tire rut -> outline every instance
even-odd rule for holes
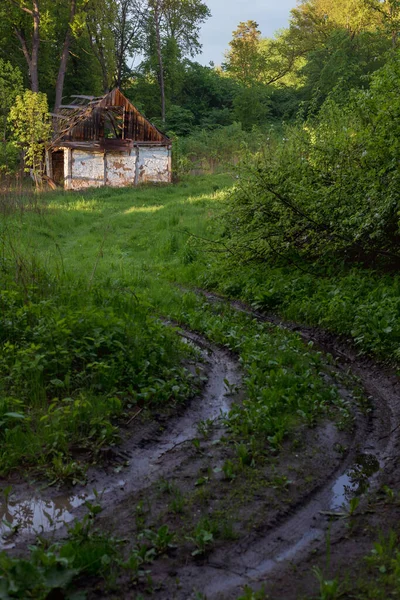
[[[379,467],[375,475],[370,477],[370,492],[378,487],[384,476],[388,465],[396,460],[397,449],[400,445],[399,427],[400,419],[400,383],[397,377],[370,359],[360,358],[350,344],[342,342],[334,335],[309,327],[283,321],[252,310],[242,302],[229,301],[217,295],[201,290],[195,290],[211,302],[223,302],[261,321],[291,330],[299,334],[305,342],[313,341],[319,349],[337,359],[339,369],[352,372],[358,378],[371,401],[372,413],[367,421],[358,413],[356,420],[356,433],[353,445],[346,459],[321,489],[313,491],[309,499],[290,516],[273,529],[262,535],[251,535],[245,542],[230,549],[217,551],[210,555],[208,564],[195,567],[191,565],[179,573],[182,587],[192,585],[192,589],[199,589],[210,599],[238,597],[244,586],[258,586],[272,574],[287,569],[289,563],[300,563],[312,550],[317,551],[323,546],[328,530],[331,539],[336,541],[345,535],[346,530],[342,521],[331,522],[328,517],[340,508],[346,510],[347,501],[341,506],[337,499],[346,496],[338,491],[349,483],[349,473],[354,466],[357,453],[376,457]],[[208,582],[200,587],[201,581]],[[177,594],[175,598],[185,598]]]
[[[379,486],[385,473],[396,457],[400,436],[400,387],[398,378],[372,361],[360,358],[352,347],[332,335],[310,327],[303,327],[255,312],[241,302],[230,302],[231,306],[260,320],[295,331],[307,342],[312,341],[324,352],[330,352],[338,361],[338,369],[345,371],[350,370],[360,381],[371,401],[372,411],[368,419],[357,412],[356,419],[356,432],[350,449],[338,468],[328,474],[324,484],[312,490],[307,498],[267,531],[253,531],[236,543],[230,543],[209,553],[206,563],[191,562],[179,567],[180,590],[165,596],[165,590],[155,593],[155,597],[185,600],[190,597],[189,590],[198,589],[209,599],[238,597],[244,585],[258,585],[276,572],[284,572],[289,563],[300,561],[313,550],[321,549],[329,527],[332,538],[339,539],[345,532],[344,523],[339,520],[331,524],[328,515],[334,511],[343,510],[344,491],[359,454],[376,457],[379,469],[370,479],[371,490]],[[78,489],[70,496],[39,492],[16,487],[12,498],[0,516],[19,526],[18,536],[4,542],[4,547],[24,544],[37,530],[41,533],[59,530],[58,535],[63,535],[65,522],[82,516],[84,503],[95,496],[87,488],[102,490],[106,513],[114,510],[124,498],[148,486],[158,478],[173,472],[182,459],[182,454],[173,451],[196,436],[196,425],[200,420],[217,419],[221,412],[228,412],[231,401],[224,379],[237,386],[241,383],[240,367],[230,353],[209,343],[200,335],[185,330],[182,335],[191,342],[200,347],[208,363],[208,382],[201,397],[192,401],[181,416],[173,417],[167,422],[165,431],[155,439],[149,438],[145,444],[128,442],[122,448],[129,457],[129,465],[120,475],[92,472],[89,485]],[[209,302],[228,302],[216,295],[200,291]]]
[[[21,544],[36,535],[60,530],[61,534],[65,533],[65,524],[83,516],[86,502],[95,500],[98,495],[106,507],[115,506],[122,498],[139,489],[147,486],[157,478],[162,477],[175,467],[179,458],[172,457],[172,450],[196,437],[197,425],[200,421],[215,420],[227,413],[233,400],[224,381],[228,381],[233,386],[239,386],[241,382],[241,372],[237,362],[228,351],[211,344],[202,336],[181,329],[181,336],[199,348],[207,367],[207,382],[201,396],[191,400],[182,415],[170,418],[165,425],[165,430],[161,435],[151,427],[143,440],[143,432],[123,442],[120,452],[130,462],[121,472],[108,474],[98,469],[88,471],[88,485],[75,487],[73,493],[64,492],[21,484],[14,485],[10,499],[0,507],[0,548],[9,549]]]

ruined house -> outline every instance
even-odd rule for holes
[[[53,114],[54,125],[54,135],[51,145],[46,152],[46,170],[48,177],[66,189],[71,190],[103,186],[120,187],[149,182],[166,183],[171,182],[171,140],[161,132],[141,114],[138,109],[117,89],[101,97],[74,96],[71,104],[61,106],[57,114]]]

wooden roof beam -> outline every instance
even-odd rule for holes
[[[60,105],[60,107],[58,108],[65,109],[69,109],[76,110],[80,108],[84,109],[86,106],[85,104],[81,105],[77,104],[71,104],[69,105]]]

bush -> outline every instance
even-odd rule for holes
[[[240,182],[233,192],[226,219],[232,244],[243,258],[273,261],[324,260],[331,261],[332,255],[339,256],[346,261],[362,260],[367,262],[383,260],[398,264],[400,256],[395,249],[399,246],[400,174],[398,167],[400,159],[400,52],[388,64],[373,75],[370,89],[354,92],[345,106],[340,105],[331,98],[326,101],[317,119],[287,127],[281,140],[270,139],[261,152],[244,164]]]
[[[50,281],[27,287],[13,285],[10,279],[3,275],[3,289],[0,294],[0,437],[2,445],[0,455],[0,474],[20,464],[43,464],[60,455],[68,456],[72,447],[79,446],[92,450],[114,442],[118,434],[115,420],[124,410],[138,406],[163,405],[183,401],[191,392],[191,378],[184,368],[179,366],[182,358],[187,352],[175,334],[149,315],[146,308],[139,305],[121,291],[95,289],[83,295],[78,288]]]

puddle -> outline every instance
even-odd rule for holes
[[[376,455],[361,453],[356,456],[356,461],[348,471],[336,480],[332,488],[332,497],[330,505],[330,510],[338,510],[349,504],[352,497],[363,494],[368,490],[370,483],[370,478],[380,469],[380,465]]]
[[[13,544],[14,537],[13,532],[13,528],[18,528],[26,533],[39,534],[50,529],[55,529],[66,523],[71,522],[74,518],[73,511],[90,498],[85,494],[80,495],[62,496],[51,499],[44,499],[36,497],[20,502],[9,498],[7,504],[2,506],[0,510],[0,548],[10,548]]]

